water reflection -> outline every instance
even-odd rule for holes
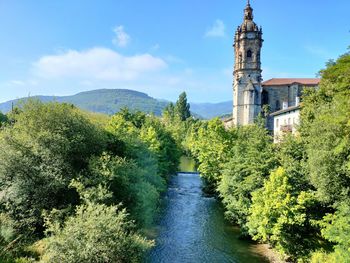
[[[191,157],[182,156],[180,159],[179,171],[184,172],[196,172],[196,165],[194,159],[190,158]]]
[[[242,241],[238,239],[239,230],[226,223],[223,217],[223,212],[218,202],[213,198],[204,196],[202,192],[202,182],[198,174],[192,174],[180,173],[172,179],[166,198],[166,205],[161,219],[159,223],[159,232],[156,241],[156,247],[150,252],[147,262],[185,263],[210,262],[245,262],[249,263],[260,262],[267,262],[263,257],[256,253],[254,253],[256,246],[248,242]]]

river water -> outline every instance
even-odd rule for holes
[[[150,263],[155,263],[159,262],[166,263],[211,263],[240,262],[245,263],[268,262],[264,257],[257,252],[257,245],[239,239],[239,229],[231,226],[224,220],[223,211],[218,201],[214,198],[205,196],[202,191],[202,181],[198,174],[188,173],[180,173],[173,177],[170,183],[168,191],[165,198],[165,205],[161,215],[157,229],[156,245],[150,253],[146,261]]]

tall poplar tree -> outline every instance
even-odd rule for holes
[[[186,92],[184,92],[180,94],[178,99],[175,105],[175,113],[179,116],[182,121],[184,121],[190,117],[191,116],[190,109],[190,105],[187,101],[187,97]]]

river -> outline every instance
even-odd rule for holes
[[[244,263],[269,262],[256,251],[258,246],[248,241],[239,240],[239,229],[230,225],[225,221],[222,208],[219,203],[215,198],[206,196],[202,191],[202,181],[198,174],[194,173],[180,173],[173,177],[170,183],[168,191],[165,197],[165,204],[157,228],[156,246],[150,252],[146,262],[152,263],[156,263],[160,262],[165,263],[214,263],[237,262]]]

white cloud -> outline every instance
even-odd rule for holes
[[[62,54],[45,56],[34,63],[34,72],[39,76],[45,78],[74,78],[88,80],[95,79],[100,80],[125,81],[137,79],[139,75],[146,72],[157,71],[167,67],[166,62],[160,58],[155,57],[149,54],[145,54],[130,56],[124,56],[108,48],[94,48],[83,51],[70,50]]]
[[[217,19],[212,26],[212,27],[207,30],[205,34],[205,37],[224,37],[225,35],[225,26],[222,20],[218,19]]]
[[[126,47],[129,43],[131,38],[125,31],[123,26],[121,25],[117,26],[113,29],[115,36],[112,41],[114,45],[121,47]]]

